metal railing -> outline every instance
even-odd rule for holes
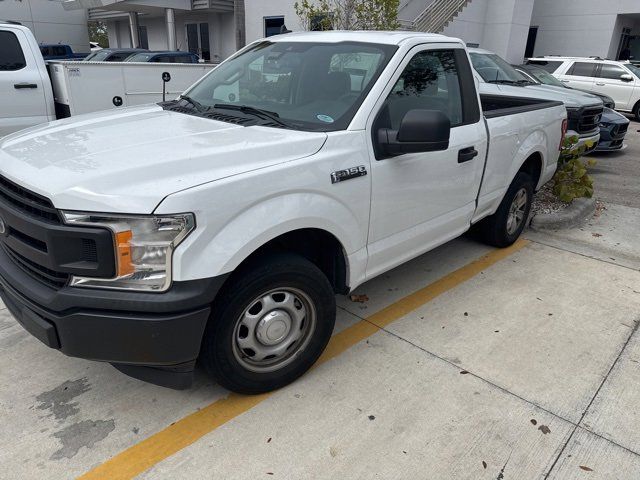
[[[425,32],[438,33],[442,31],[464,8],[471,0],[433,0],[416,18],[413,22],[401,21],[401,28],[409,30],[413,30]]]

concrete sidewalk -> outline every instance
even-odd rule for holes
[[[533,243],[440,295],[310,372],[298,382],[277,392],[175,454],[157,462],[139,478],[443,478],[496,479],[504,468],[504,478],[640,478],[637,436],[640,420],[634,409],[640,399],[640,381],[633,366],[640,356],[635,327],[640,310],[640,272],[537,243]],[[0,405],[3,478],[74,478],[188,415],[228,395],[201,375],[194,390],[175,392],[126,378],[107,365],[66,358],[23,333],[3,310],[0,328]],[[341,299],[339,332],[370,316],[486,253],[490,249],[462,238],[364,285],[358,292],[370,297],[364,305]]]

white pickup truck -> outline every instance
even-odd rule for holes
[[[109,362],[128,375],[173,388],[188,387],[197,358],[224,387],[243,393],[264,392],[290,383],[313,365],[331,337],[336,311],[335,294],[345,294],[366,281],[464,233],[474,224],[489,244],[504,248],[514,242],[524,229],[534,192],[553,176],[567,122],[563,103],[535,99],[478,95],[467,51],[460,40],[437,35],[408,32],[316,32],[281,35],[252,43],[191,87],[178,100],[61,120],[10,135],[0,142],[0,294],[11,312],[24,328],[49,346],[71,356]]]
[[[0,97],[2,101],[0,109],[0,138],[12,132],[38,124],[75,115],[160,101],[163,97],[174,98],[215,66],[211,64],[188,64],[101,62],[85,62],[56,60],[44,61],[38,44],[31,31],[27,27],[14,23],[3,23],[0,19]]]

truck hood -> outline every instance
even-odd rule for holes
[[[122,213],[151,213],[167,195],[201,184],[313,155],[321,148],[326,139],[326,133],[304,132],[261,126],[246,127],[164,110],[156,104],[80,116],[37,126],[0,139],[0,173],[10,180],[50,199],[57,208],[64,209]]]
[[[587,93],[565,88],[546,85],[532,85],[522,86],[498,84],[493,84],[480,82],[480,93],[499,93],[504,95],[513,96],[560,101],[564,103],[566,107],[574,108],[602,106],[602,100],[598,97]]]

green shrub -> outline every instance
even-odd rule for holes
[[[592,147],[594,143],[588,143],[579,147],[577,146],[578,140],[577,136],[566,137],[563,143],[558,164],[558,168],[553,179],[553,186],[552,191],[562,202],[569,203],[575,199],[584,197],[591,198],[593,194],[593,178],[588,174],[587,167],[595,165],[595,160],[584,160],[581,158],[587,149]]]

